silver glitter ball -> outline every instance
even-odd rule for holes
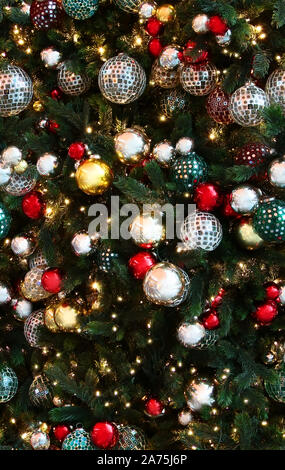
[[[169,90],[164,91],[160,99],[160,110],[165,117],[170,118],[175,114],[185,110],[187,103],[188,99],[186,93],[176,88]]]
[[[181,229],[181,239],[186,250],[201,249],[207,251],[213,251],[218,247],[222,240],[222,227],[218,219],[213,214],[206,212],[195,211],[186,218]]]
[[[14,371],[10,367],[1,365],[3,366],[0,366],[0,403],[5,403],[12,399],[15,395],[17,391],[18,387],[18,379]]]
[[[35,187],[36,183],[36,179],[30,175],[21,174],[13,173],[7,185],[5,187],[4,185],[4,190],[9,194],[15,196],[23,196],[28,193]]]
[[[231,40],[231,36],[232,34],[230,29],[228,29],[224,35],[216,35],[215,37],[218,44],[218,45],[222,46],[226,46],[230,44]]]
[[[181,137],[176,144],[176,151],[181,155],[185,156],[191,153],[193,149],[194,145],[194,140],[188,137]]]
[[[258,207],[261,195],[261,191],[260,190],[249,185],[240,185],[231,192],[230,199],[230,204],[233,210],[238,213],[245,215],[250,215]]]
[[[184,64],[179,67],[180,80],[181,84],[185,91],[193,95],[200,96],[209,94],[216,86],[217,76],[217,69],[214,65],[209,62],[195,65],[188,64]]]
[[[168,69],[164,68],[159,65],[158,59],[156,59],[153,64],[151,71],[151,81],[156,85],[163,88],[175,88],[179,83],[179,76],[178,69]]]
[[[192,21],[192,26],[193,30],[197,33],[204,33],[208,32],[208,25],[209,17],[205,14],[197,14]]]
[[[230,113],[234,121],[238,124],[245,127],[255,126],[261,123],[263,119],[262,114],[261,114],[264,108],[269,105],[269,101],[264,91],[260,88],[256,86],[252,83],[248,83],[235,91],[231,96],[229,110],[230,108]]]
[[[118,157],[121,162],[127,165],[132,165],[138,162],[149,154],[150,148],[150,141],[144,132],[139,129],[133,128],[129,128],[117,133],[114,139],[115,150]]]
[[[139,17],[144,20],[146,20],[152,17],[155,13],[157,6],[157,5],[155,2],[151,1],[145,1],[141,3],[140,4],[138,8]]]
[[[24,335],[26,339],[30,346],[36,348],[40,348],[39,342],[40,338],[40,328],[44,327],[44,311],[40,310],[39,310],[32,312],[27,318],[24,324]]]
[[[58,65],[61,59],[61,53],[53,48],[54,47],[50,47],[43,49],[40,54],[41,59],[46,67],[51,68],[56,68]]]
[[[76,96],[80,95],[86,92],[90,88],[91,80],[86,75],[82,74],[83,75],[73,73],[72,71],[68,70],[68,66],[66,63],[62,63],[59,69],[58,75],[57,79],[59,88],[66,94]]]
[[[269,181],[274,187],[281,188],[285,188],[285,157],[284,155],[283,159],[276,159],[272,161],[268,169],[268,177]]]
[[[27,234],[19,234],[12,239],[11,244],[11,249],[15,255],[22,257],[25,257],[31,255],[35,249],[36,243],[35,245],[35,240],[30,236]]]
[[[180,65],[179,53],[181,49],[179,46],[175,45],[169,45],[165,47],[164,47],[162,51],[159,56],[158,60],[159,66],[168,70],[172,70],[176,68]]]
[[[218,334],[213,330],[206,330],[202,323],[197,322],[195,323],[184,322],[179,325],[177,332],[177,337],[180,343],[182,343],[186,348],[199,349],[206,349],[214,345],[218,339]]]
[[[151,248],[156,246],[165,239],[165,229],[164,225],[162,221],[162,213],[156,213],[146,212],[136,216],[131,223],[129,229],[131,236],[132,240],[139,246],[143,248]]]
[[[58,167],[59,163],[58,158],[56,155],[46,152],[38,158],[36,167],[38,172],[41,176],[46,176],[46,177],[54,175],[56,170]]]
[[[0,116],[6,117],[16,115],[25,109],[31,101],[33,94],[33,86],[32,81],[24,70],[17,66],[11,65],[7,65],[4,69],[0,71]]]
[[[31,445],[34,450],[48,450],[50,446],[50,439],[47,433],[39,430],[37,431],[32,433],[30,441]]]
[[[176,154],[175,150],[170,141],[165,140],[161,142],[160,142],[154,146],[152,153],[152,154],[155,159],[160,165],[164,167],[168,167],[174,162]]]
[[[141,3],[141,0],[114,0],[116,5],[121,9],[129,13],[136,13],[138,10]]]
[[[265,91],[269,99],[270,103],[280,104],[284,115],[285,111],[285,70],[277,69],[270,75],[268,79],[266,84]]]
[[[98,82],[100,90],[104,97],[113,103],[122,104],[128,104],[138,99],[144,92],[146,84],[146,75],[144,70],[136,60],[121,52],[120,54],[106,61],[99,71]]]

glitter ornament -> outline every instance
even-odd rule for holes
[[[158,57],[160,54],[163,48],[163,46],[161,40],[158,38],[153,38],[149,41],[148,46],[148,50],[150,54],[154,57]]]
[[[279,104],[284,114],[285,114],[285,70],[277,69],[270,75],[266,83],[265,91],[269,99],[270,103]]]
[[[44,312],[44,323],[47,328],[54,333],[59,332],[60,330],[54,319],[54,311],[55,309],[53,305],[47,307]]]
[[[113,423],[105,421],[107,422],[99,422],[94,425],[91,431],[91,439],[93,443],[97,448],[104,449],[111,449],[117,444],[118,440],[118,436],[119,436],[117,427]]]
[[[31,314],[33,307],[32,303],[29,301],[23,298],[18,298],[20,299],[12,299],[11,303],[13,310],[13,315],[16,319],[21,321],[25,321],[27,317]]]
[[[233,158],[234,165],[244,165],[250,167],[255,167],[264,163],[271,153],[271,149],[267,146],[261,143],[249,143],[238,149]]]
[[[179,413],[178,417],[178,421],[180,425],[185,426],[186,426],[192,421],[193,417],[191,412],[186,410],[183,410]]]
[[[31,191],[23,197],[22,202],[22,208],[23,212],[27,217],[31,219],[36,220],[42,217],[44,213],[45,205],[44,201],[43,201],[41,193],[37,191]]]
[[[284,367],[280,367],[276,369],[275,369],[278,375],[278,378],[276,382],[270,383],[271,382],[265,380],[264,383],[265,389],[270,398],[280,403],[285,403],[285,376]]]
[[[29,269],[32,269],[38,267],[43,268],[47,267],[48,264],[46,259],[42,251],[43,250],[37,250],[29,259]]]
[[[10,290],[4,283],[0,282],[0,305],[6,304],[7,303],[11,301],[11,295]]]
[[[176,88],[171,90],[163,92],[160,101],[160,107],[162,114],[168,118],[170,118],[174,115],[180,113],[185,110],[188,101],[187,96],[184,92]]]
[[[158,60],[156,60],[153,65],[151,71],[151,81],[153,81],[155,85],[159,86],[163,88],[175,88],[179,83],[179,77],[178,70],[176,69],[171,70],[167,69],[164,68],[159,65]]]
[[[138,10],[141,3],[141,0],[114,0],[116,5],[121,9],[129,13],[136,13]]]
[[[192,151],[194,146],[193,138],[192,140],[190,137],[183,137],[179,139],[176,144],[176,153],[177,151],[180,155],[185,156],[189,155]]]
[[[253,217],[253,226],[258,235],[265,241],[285,241],[285,202],[281,200],[276,199],[263,202],[258,208],[256,212]]]
[[[172,70],[176,68],[180,65],[179,52],[180,54],[180,47],[176,45],[169,45],[165,47],[164,47],[158,59],[158,63],[160,67],[170,70]]]
[[[188,294],[190,283],[188,275],[181,269],[171,263],[165,262],[157,263],[151,268],[149,270],[144,278],[143,287],[144,292],[148,300],[158,305],[162,305],[170,307],[175,307],[182,303],[186,298]]]
[[[172,165],[175,159],[176,155],[175,149],[172,145],[168,140],[163,140],[165,141],[160,142],[154,146],[152,153],[152,155],[157,162],[162,166],[164,167],[168,167]]]
[[[113,181],[113,174],[111,168],[105,163],[103,161],[92,158],[90,158],[82,162],[77,169],[75,175],[76,181],[78,186],[85,194],[90,195],[100,195],[107,191],[111,185]]]
[[[164,26],[162,22],[157,19],[158,18],[153,17],[148,20],[145,26],[145,29],[148,34],[153,37],[155,37],[162,33]]]
[[[271,300],[267,300],[259,305],[253,313],[253,317],[262,325],[267,325],[271,323],[277,315],[278,314],[278,310],[276,302]]]
[[[25,71],[19,67],[14,65],[8,65],[0,71],[0,116],[5,117],[17,115],[27,107],[31,101],[33,94],[33,86],[32,81]]]
[[[58,65],[61,59],[61,53],[53,48],[54,47],[50,47],[43,49],[40,54],[41,59],[46,67],[49,68],[56,68]]]
[[[216,15],[210,17],[208,23],[208,29],[213,33],[216,35],[224,35],[226,32],[228,28],[226,23],[220,16]]]
[[[195,32],[199,34],[208,32],[208,25],[209,17],[205,14],[199,14],[195,16],[192,22],[192,27]]]
[[[218,45],[222,47],[226,46],[230,44],[231,40],[232,33],[230,29],[228,29],[224,35],[216,35],[215,37]]]
[[[99,240],[95,237],[91,237],[84,231],[80,231],[75,234],[72,239],[71,244],[72,248],[74,252],[77,256],[88,255],[96,249],[96,246]]]
[[[133,426],[118,426],[119,435],[118,442],[118,450],[144,450],[146,447],[146,441],[145,436],[143,432],[140,428]]]
[[[185,91],[192,95],[201,96],[209,94],[216,86],[217,74],[217,69],[214,65],[209,62],[202,64],[185,64],[181,65],[179,70],[180,80],[181,84]]]
[[[100,90],[104,97],[114,103],[121,104],[128,104],[138,99],[144,92],[146,84],[146,75],[144,70],[136,60],[121,52],[120,54],[110,59],[104,63],[99,72],[98,81]]]
[[[232,123],[233,121],[229,110],[230,96],[223,91],[220,87],[216,87],[210,94],[207,99],[206,106],[207,111],[210,117],[217,123],[226,125]]]
[[[10,146],[6,148],[2,152],[1,156],[1,160],[4,164],[9,166],[13,166],[13,167],[19,164],[19,163],[22,159],[22,152],[18,147],[14,146]]]
[[[0,239],[5,238],[8,233],[10,228],[11,222],[11,217],[10,213],[6,207],[0,201]]]
[[[191,191],[200,183],[206,181],[208,172],[206,163],[202,157],[198,156],[195,152],[188,153],[188,155],[178,159],[175,161],[172,167],[171,174],[172,179],[176,184],[177,190],[181,192],[187,191]]]
[[[218,219],[212,214],[205,212],[195,211],[186,218],[181,229],[181,239],[185,248],[189,250],[200,249],[207,251],[213,251],[218,247],[222,240],[222,227]]]
[[[41,280],[42,287],[48,292],[49,292],[53,294],[59,293],[62,288],[63,278],[62,272],[57,268],[50,268],[43,272],[43,274]]]
[[[62,92],[69,95],[76,96],[80,95],[86,92],[89,88],[91,83],[90,78],[83,74],[77,74],[73,72],[68,69],[68,65],[65,61],[59,69],[57,78],[58,86]]]
[[[83,20],[89,18],[94,15],[94,13],[98,10],[99,4],[99,0],[62,0],[62,4],[63,8],[67,14],[73,18],[80,20]]]
[[[81,313],[79,306],[75,303],[71,303],[69,300],[64,300],[57,305],[54,311],[54,319],[56,323],[60,330],[64,331],[73,332],[78,329],[80,325],[79,320],[79,316]]]
[[[34,238],[28,234],[19,234],[12,239],[11,244],[11,249],[15,255],[22,257],[30,256],[34,251],[36,246],[36,244]]]
[[[175,9],[172,5],[168,4],[164,4],[160,6],[159,6],[156,11],[156,15],[157,19],[163,23],[167,23],[172,21],[174,20],[176,15],[175,10]]]
[[[165,408],[163,402],[155,398],[150,398],[146,401],[145,406],[145,412],[149,417],[154,418],[160,417],[164,415],[165,413]]]
[[[58,424],[53,428],[53,432],[56,440],[57,440],[60,442],[61,442],[69,435],[71,431],[69,427],[63,424]]]
[[[211,183],[201,183],[194,189],[194,201],[196,204],[198,210],[203,211],[212,211],[220,206],[223,202],[223,198],[220,187],[218,185]]]
[[[60,0],[33,0],[30,10],[30,17],[33,24],[37,29],[46,30],[58,26],[63,15],[62,5]]]
[[[129,227],[129,231],[132,239],[138,246],[148,249],[158,246],[159,243],[165,239],[165,229],[164,225],[162,221],[162,214],[158,212],[150,213],[152,212],[146,212],[142,214],[139,214],[134,218]]]
[[[261,191],[255,188],[248,185],[240,185],[234,189],[231,193],[230,198],[230,204],[233,210],[238,213],[245,215],[249,215],[256,210],[259,204],[260,199],[261,195]]]
[[[29,389],[29,396],[30,400],[35,407],[49,408],[52,407],[52,394],[50,388],[50,384],[46,376],[42,375],[37,375],[39,376],[35,377]]]
[[[277,188],[285,188],[285,160],[283,156],[283,159],[276,159],[271,162],[268,169],[268,177],[269,181],[272,185],[273,186]]]
[[[67,435],[67,436],[64,440],[62,446],[62,450],[72,451],[73,450],[77,451],[80,450],[95,450],[94,446],[92,444],[89,434],[83,428],[79,428],[74,431]]]
[[[85,153],[86,147],[85,149],[85,144],[82,142],[74,142],[69,146],[68,153],[69,157],[77,161],[78,161],[82,159]]]
[[[252,83],[248,83],[243,86],[239,88],[231,95],[230,102],[230,112],[233,120],[238,124],[242,126],[247,127],[256,126],[261,123],[263,119],[262,112],[265,107],[269,105],[269,101],[264,91],[260,88],[256,86]]]
[[[258,235],[253,226],[253,222],[252,218],[248,217],[240,218],[236,223],[234,227],[234,234],[237,241],[241,247],[245,249],[250,251],[260,249],[264,244],[264,240]]]
[[[14,371],[9,366],[3,365],[0,368],[0,403],[5,403],[11,400],[15,395],[17,391],[18,387],[18,379]]]
[[[13,173],[8,183],[4,188],[5,192],[13,196],[24,196],[32,191],[36,184],[36,178],[31,175],[27,174],[21,174]]]
[[[24,334],[27,341],[31,347],[38,348],[42,348],[39,344],[40,336],[40,331],[39,331],[44,325],[44,313],[41,309],[31,313],[27,318],[24,325]]]
[[[155,15],[157,6],[156,2],[148,0],[146,0],[139,4],[138,11],[139,17],[144,20],[146,20],[150,18]]]
[[[144,132],[139,129],[133,128],[129,128],[117,133],[114,139],[115,150],[118,157],[121,162],[127,165],[130,165],[138,162],[148,155],[150,150],[150,141]]]
[[[150,253],[146,251],[143,251],[138,253],[131,257],[128,263],[128,266],[133,276],[137,279],[143,279],[150,268],[156,264],[156,258]]]
[[[46,298],[51,295],[43,288],[41,284],[41,280],[43,272],[43,269],[36,267],[27,272],[25,276],[24,280],[21,285],[21,292],[23,296],[27,299],[33,301],[31,302],[36,302]]]
[[[26,160],[21,160],[18,164],[14,166],[14,172],[16,172],[18,174],[22,174],[27,170],[28,166],[28,164]]]
[[[50,439],[47,433],[40,430],[39,430],[32,433],[30,441],[31,445],[32,446],[34,450],[48,450],[50,446]]]
[[[200,411],[203,406],[212,406],[214,402],[213,394],[214,390],[214,385],[204,378],[198,378],[192,380],[187,389],[185,393],[186,398],[188,407],[193,411]]]
[[[42,176],[47,176],[45,177],[54,176],[59,164],[58,158],[56,155],[46,152],[38,158],[36,166],[37,168],[38,173]]]

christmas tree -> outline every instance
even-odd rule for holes
[[[0,272],[0,449],[39,449],[204,450],[284,449],[285,355],[285,190],[285,53],[285,0],[178,0],[170,4],[148,0],[13,0],[0,2]]]

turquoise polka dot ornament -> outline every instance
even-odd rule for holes
[[[62,3],[64,9],[67,14],[73,18],[80,20],[83,20],[89,18],[98,10],[99,4],[99,0],[63,0]]]
[[[261,204],[258,208],[253,218],[253,226],[258,235],[264,240],[270,242],[277,241],[285,241],[285,201],[274,199],[276,200],[267,201]]]
[[[10,228],[11,222],[11,216],[9,212],[5,206],[1,203],[0,204],[0,239],[5,237],[8,233]]]
[[[96,450],[91,441],[89,433],[87,433],[83,428],[79,428],[74,431],[67,435],[67,436],[64,440],[62,446],[62,450],[76,450],[74,451],[83,450]]]

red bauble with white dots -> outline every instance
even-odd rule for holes
[[[218,86],[212,91],[208,97],[206,104],[206,108],[209,115],[214,121],[220,124],[227,125],[233,122],[233,120],[230,114],[229,107],[230,100],[230,96],[222,90],[222,88]]]
[[[234,164],[237,165],[244,165],[250,167],[255,167],[264,163],[269,156],[271,155],[271,151],[270,147],[266,146],[265,144],[259,143],[249,143],[238,149],[233,158]]]
[[[131,272],[133,276],[137,279],[143,279],[146,274],[151,267],[157,262],[155,257],[150,253],[146,251],[143,251],[136,254],[132,257],[130,259],[128,265]]]
[[[75,160],[80,160],[83,158],[85,151],[85,144],[82,142],[75,142],[71,144],[68,150],[68,153],[69,157]]]
[[[146,401],[145,406],[145,413],[150,417],[157,417],[162,416],[165,412],[165,408],[163,403],[159,400],[155,398],[150,398]]]
[[[105,421],[107,422],[99,422],[94,425],[91,431],[91,440],[95,446],[101,449],[111,449],[117,444],[119,435],[117,427],[113,423]]]
[[[254,318],[262,325],[267,325],[271,323],[274,319],[278,313],[278,308],[276,302],[272,300],[267,300],[267,301],[263,303],[258,306],[253,314]]]
[[[34,0],[31,5],[30,12],[30,17],[33,24],[37,29],[46,30],[58,26],[62,18],[63,14],[63,8],[60,0]]]
[[[58,424],[60,425],[56,425],[53,429],[53,432],[55,437],[59,442],[63,442],[63,441],[71,431],[69,427],[63,424]]]

